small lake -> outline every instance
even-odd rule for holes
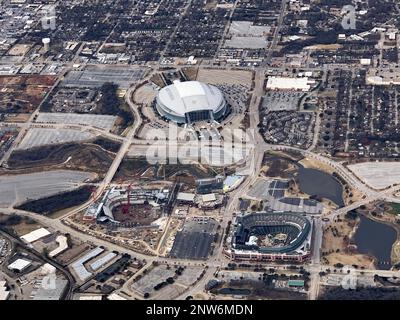
[[[392,267],[391,260],[391,252],[393,243],[397,240],[397,233],[395,229],[383,223],[374,221],[360,214],[360,223],[354,236],[355,242],[360,253],[372,255],[376,258],[376,268],[383,270],[388,270]]]
[[[311,196],[316,196],[321,198],[325,198],[333,202],[340,207],[344,207],[343,192],[343,187],[340,182],[331,175],[322,171],[316,169],[306,168],[300,165],[298,172],[299,187],[301,191]]]
[[[223,288],[217,291],[219,292],[217,293],[221,294],[238,295],[247,295],[251,294],[251,290],[250,289],[234,288]]]

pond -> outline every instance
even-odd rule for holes
[[[372,255],[376,258],[376,268],[383,270],[388,270],[392,267],[391,260],[391,254],[392,246],[397,238],[397,233],[395,229],[386,224],[374,221],[362,215],[360,217],[360,223],[354,236],[355,242],[360,253]]]
[[[333,202],[340,207],[344,207],[343,192],[343,187],[340,182],[331,175],[322,171],[315,169],[306,168],[302,166],[299,166],[298,174],[299,186],[300,190],[305,193],[311,196],[316,196],[321,198],[325,198]]]

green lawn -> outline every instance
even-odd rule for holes
[[[389,213],[393,214],[398,215],[400,214],[400,203],[389,203],[388,205],[392,208],[389,211]]]

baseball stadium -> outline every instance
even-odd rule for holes
[[[230,249],[225,250],[225,254],[233,260],[266,261],[292,261],[303,262],[309,257],[310,253],[312,228],[312,224],[309,219],[302,215],[291,213],[264,212],[260,213],[252,213],[237,217],[233,229]]]

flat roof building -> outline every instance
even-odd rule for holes
[[[305,92],[310,90],[311,88],[311,84],[315,82],[314,81],[310,81],[307,77],[293,78],[287,77],[279,77],[271,76],[273,77],[268,77],[267,84],[267,89],[274,90],[284,90],[303,91]]]
[[[33,231],[20,237],[23,240],[28,243],[32,243],[38,240],[51,234],[47,229],[43,228],[39,228],[39,229]]]
[[[32,264],[32,261],[24,259],[18,259],[12,263],[8,266],[8,269],[13,270],[18,270],[16,271],[21,272],[23,271]]]

